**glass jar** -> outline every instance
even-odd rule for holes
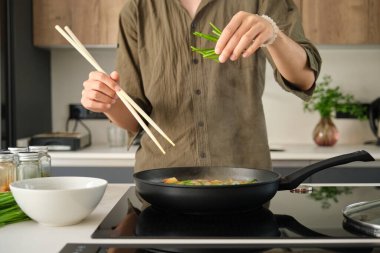
[[[0,192],[5,192],[10,190],[8,185],[16,180],[16,168],[14,160],[14,156],[15,155],[10,152],[4,151],[0,153]]]
[[[19,162],[17,165],[17,180],[20,180],[32,178],[36,178],[41,176],[41,172],[39,158],[39,153],[35,152],[19,152],[18,154],[19,158]]]
[[[18,155],[19,152],[28,152],[28,147],[8,147],[8,150],[12,153],[14,154],[14,158],[16,166],[17,166],[18,162],[19,162]]]
[[[29,146],[29,151],[31,152],[35,152],[39,153],[39,157],[41,172],[41,177],[47,177],[51,176],[51,157],[48,153],[48,147],[46,146]]]
[[[107,132],[108,130],[107,135],[108,143],[110,147],[124,147],[126,143],[126,131],[123,129],[111,123],[108,127]]]

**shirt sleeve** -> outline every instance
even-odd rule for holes
[[[312,43],[305,37],[300,15],[296,5],[294,4],[293,0],[261,0],[258,15],[263,15],[264,14],[272,18],[282,32],[303,47],[307,56],[307,64],[314,72],[316,81],[319,75],[322,61],[318,51]],[[302,99],[306,101],[310,99],[313,93],[315,86],[315,82],[312,87],[312,88],[306,91],[301,91],[294,85],[281,76],[274,63],[273,60],[267,50],[264,50],[268,60],[273,68],[276,81],[278,82],[283,89],[294,94]]]
[[[141,74],[139,66],[138,43],[138,38],[137,21],[138,19],[137,4],[135,0],[127,0],[126,3],[120,13],[119,18],[119,28],[117,49],[116,56],[116,69],[120,76],[120,85],[133,100],[149,115],[151,110],[150,104],[144,92]],[[137,133],[128,131],[128,146],[130,147],[141,130]]]

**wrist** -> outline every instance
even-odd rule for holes
[[[267,41],[263,43],[260,47],[266,47],[273,44],[279,36],[280,32],[280,30],[277,25],[273,20],[273,19],[266,15],[261,15],[261,17],[267,21],[271,25],[272,29],[272,35]]]

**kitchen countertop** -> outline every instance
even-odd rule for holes
[[[8,225],[0,229],[0,252],[15,253],[27,252],[31,253],[52,252],[59,252],[67,242],[95,243],[100,240],[95,240],[90,237],[98,225],[105,216],[112,208],[127,190],[130,185],[126,184],[109,184],[103,198],[95,210],[84,220],[80,223],[76,225],[61,227],[49,227],[40,225],[33,221],[22,222]]]
[[[58,252],[63,248],[66,243],[95,244],[136,244],[167,244],[176,243],[195,244],[200,242],[199,240],[183,239],[178,239],[174,242],[175,239],[92,239],[91,235],[103,219],[131,185],[125,184],[109,184],[103,198],[94,211],[84,220],[80,223],[76,225],[61,227],[49,227],[40,225],[33,221],[22,222],[8,225],[0,229],[0,252],[14,253],[27,252],[31,253],[50,252]],[[244,240],[236,239],[232,239],[228,243],[255,243],[255,239],[248,239]],[[380,238],[367,238],[365,243],[370,243],[373,245],[380,245]],[[214,243],[209,239],[201,239],[205,243]],[[355,243],[356,239],[350,239],[350,243]],[[355,184],[355,186],[360,186],[364,184]],[[376,184],[378,187],[380,184]],[[369,184],[364,185],[369,186]]]
[[[293,166],[302,165],[335,156],[360,150],[366,150],[375,158],[376,162],[372,163],[366,163],[366,165],[380,167],[380,146],[370,145],[351,145],[339,144],[333,147],[319,147],[313,144],[282,144],[280,145],[271,145],[271,149],[280,151],[271,151],[271,155],[273,166]],[[52,166],[55,167],[133,167],[135,162],[135,153],[137,149],[137,146],[132,146],[129,150],[125,147],[117,148],[111,148],[105,145],[91,145],[93,146],[77,151],[51,151],[50,154],[52,158]]]

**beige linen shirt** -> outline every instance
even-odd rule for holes
[[[126,91],[151,117],[175,143],[174,148],[155,131],[153,127],[149,126],[167,153],[163,155],[146,133],[142,134],[141,145],[136,154],[135,171],[157,168],[180,166],[228,166],[267,169],[271,169],[271,165],[262,100],[265,80],[265,64],[267,58],[273,67],[276,80],[285,91],[291,92],[302,99],[308,99],[313,89],[307,92],[297,90],[280,75],[266,50],[260,48],[252,57],[222,64],[206,59],[191,51],[190,45],[202,48],[211,48],[216,44],[194,36],[193,31],[211,33],[210,21],[220,28],[224,28],[238,11],[269,15],[284,33],[302,46],[307,53],[308,64],[317,76],[320,70],[321,60],[317,50],[305,37],[297,8],[291,0],[203,0],[200,5],[193,20],[178,0],[128,0],[120,15],[120,29],[117,53],[117,69],[120,74],[120,84]],[[279,113],[287,107],[277,109]]]

